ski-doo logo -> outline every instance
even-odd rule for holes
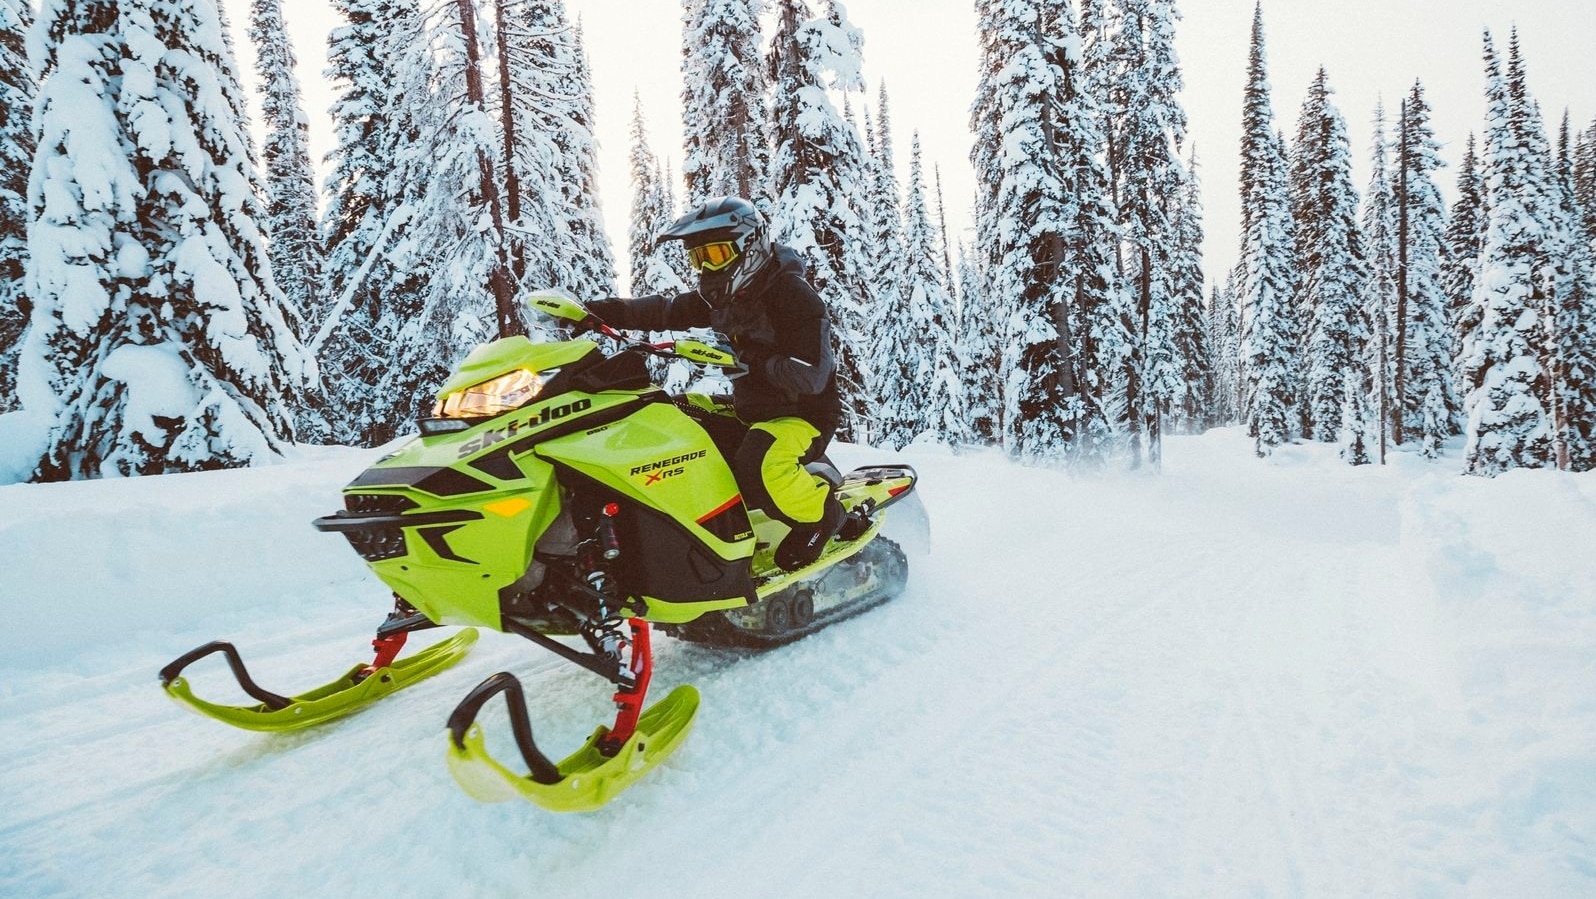
[[[593,401],[586,399],[580,399],[568,404],[545,406],[538,410],[537,416],[529,419],[512,421],[505,427],[492,429],[462,445],[458,452],[458,457],[463,458],[506,440],[513,439],[526,431],[533,430],[546,424],[590,409]]]
[[[706,449],[690,453],[656,461],[633,467],[630,472],[633,475],[646,475],[645,486],[651,485],[666,478],[680,475],[685,472],[685,464],[708,455]]]

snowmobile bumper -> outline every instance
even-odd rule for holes
[[[479,636],[476,628],[466,628],[449,638],[402,660],[383,659],[383,647],[378,647],[380,664],[358,664],[334,681],[288,698],[261,689],[251,680],[235,648],[229,643],[219,641],[201,646],[173,661],[159,672],[163,688],[174,700],[197,713],[246,730],[276,732],[306,728],[355,711],[449,667],[463,659]],[[261,703],[249,706],[216,704],[196,697],[181,671],[196,660],[219,652],[224,655],[244,691]]]

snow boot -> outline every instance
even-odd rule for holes
[[[821,519],[815,523],[799,525],[793,528],[777,547],[774,560],[779,567],[790,572],[811,564],[820,558],[827,543],[845,521],[845,511],[833,492],[827,495]]]

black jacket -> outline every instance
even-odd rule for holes
[[[676,330],[708,326],[727,336],[749,373],[733,381],[733,399],[740,417],[747,423],[794,415],[820,425],[835,427],[841,408],[836,382],[829,317],[823,301],[807,282],[802,258],[791,248],[777,245],[774,257],[747,287],[720,308],[713,307],[697,290],[670,297],[652,296],[630,299],[607,299],[588,302],[589,310],[614,327],[642,330]]]

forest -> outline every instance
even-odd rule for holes
[[[329,111],[305,109],[280,0],[251,0],[246,34],[256,49],[263,122],[252,122],[224,11],[212,0],[0,0],[0,437],[27,480],[50,481],[230,468],[272,461],[294,444],[376,446],[412,430],[451,368],[476,344],[516,333],[551,341],[570,336],[525,310],[529,292],[556,285],[581,298],[679,292],[694,282],[684,259],[651,239],[683,209],[721,195],[747,196],[767,214],[777,240],[798,250],[830,312],[847,415],[839,438],[874,445],[997,446],[1024,463],[1084,469],[1160,466],[1164,435],[1241,425],[1259,457],[1296,440],[1332,443],[1355,466],[1407,450],[1435,460],[1456,440],[1465,473],[1490,476],[1513,468],[1591,469],[1596,450],[1596,125],[1550,121],[1530,92],[1518,37],[1483,34],[1484,118],[1456,175],[1455,203],[1445,205],[1425,86],[1416,80],[1391,108],[1377,109],[1367,184],[1355,184],[1345,118],[1322,71],[1289,130],[1273,111],[1262,3],[1254,16],[1241,117],[1242,218],[1235,262],[1221,284],[1204,278],[1202,207],[1174,40],[1182,16],[1175,0],[977,0],[981,72],[967,105],[977,196],[947,198],[912,133],[902,182],[887,88],[870,91],[861,75],[862,34],[836,0],[681,0],[683,122],[652,123],[684,138],[661,152],[639,105],[633,110],[628,246],[612,247],[599,220],[591,79],[582,30],[559,0],[333,0],[341,22],[326,38],[338,100]],[[330,115],[337,143],[325,164],[309,158],[307,116]],[[973,208],[973,239],[949,240],[946,203]]]

